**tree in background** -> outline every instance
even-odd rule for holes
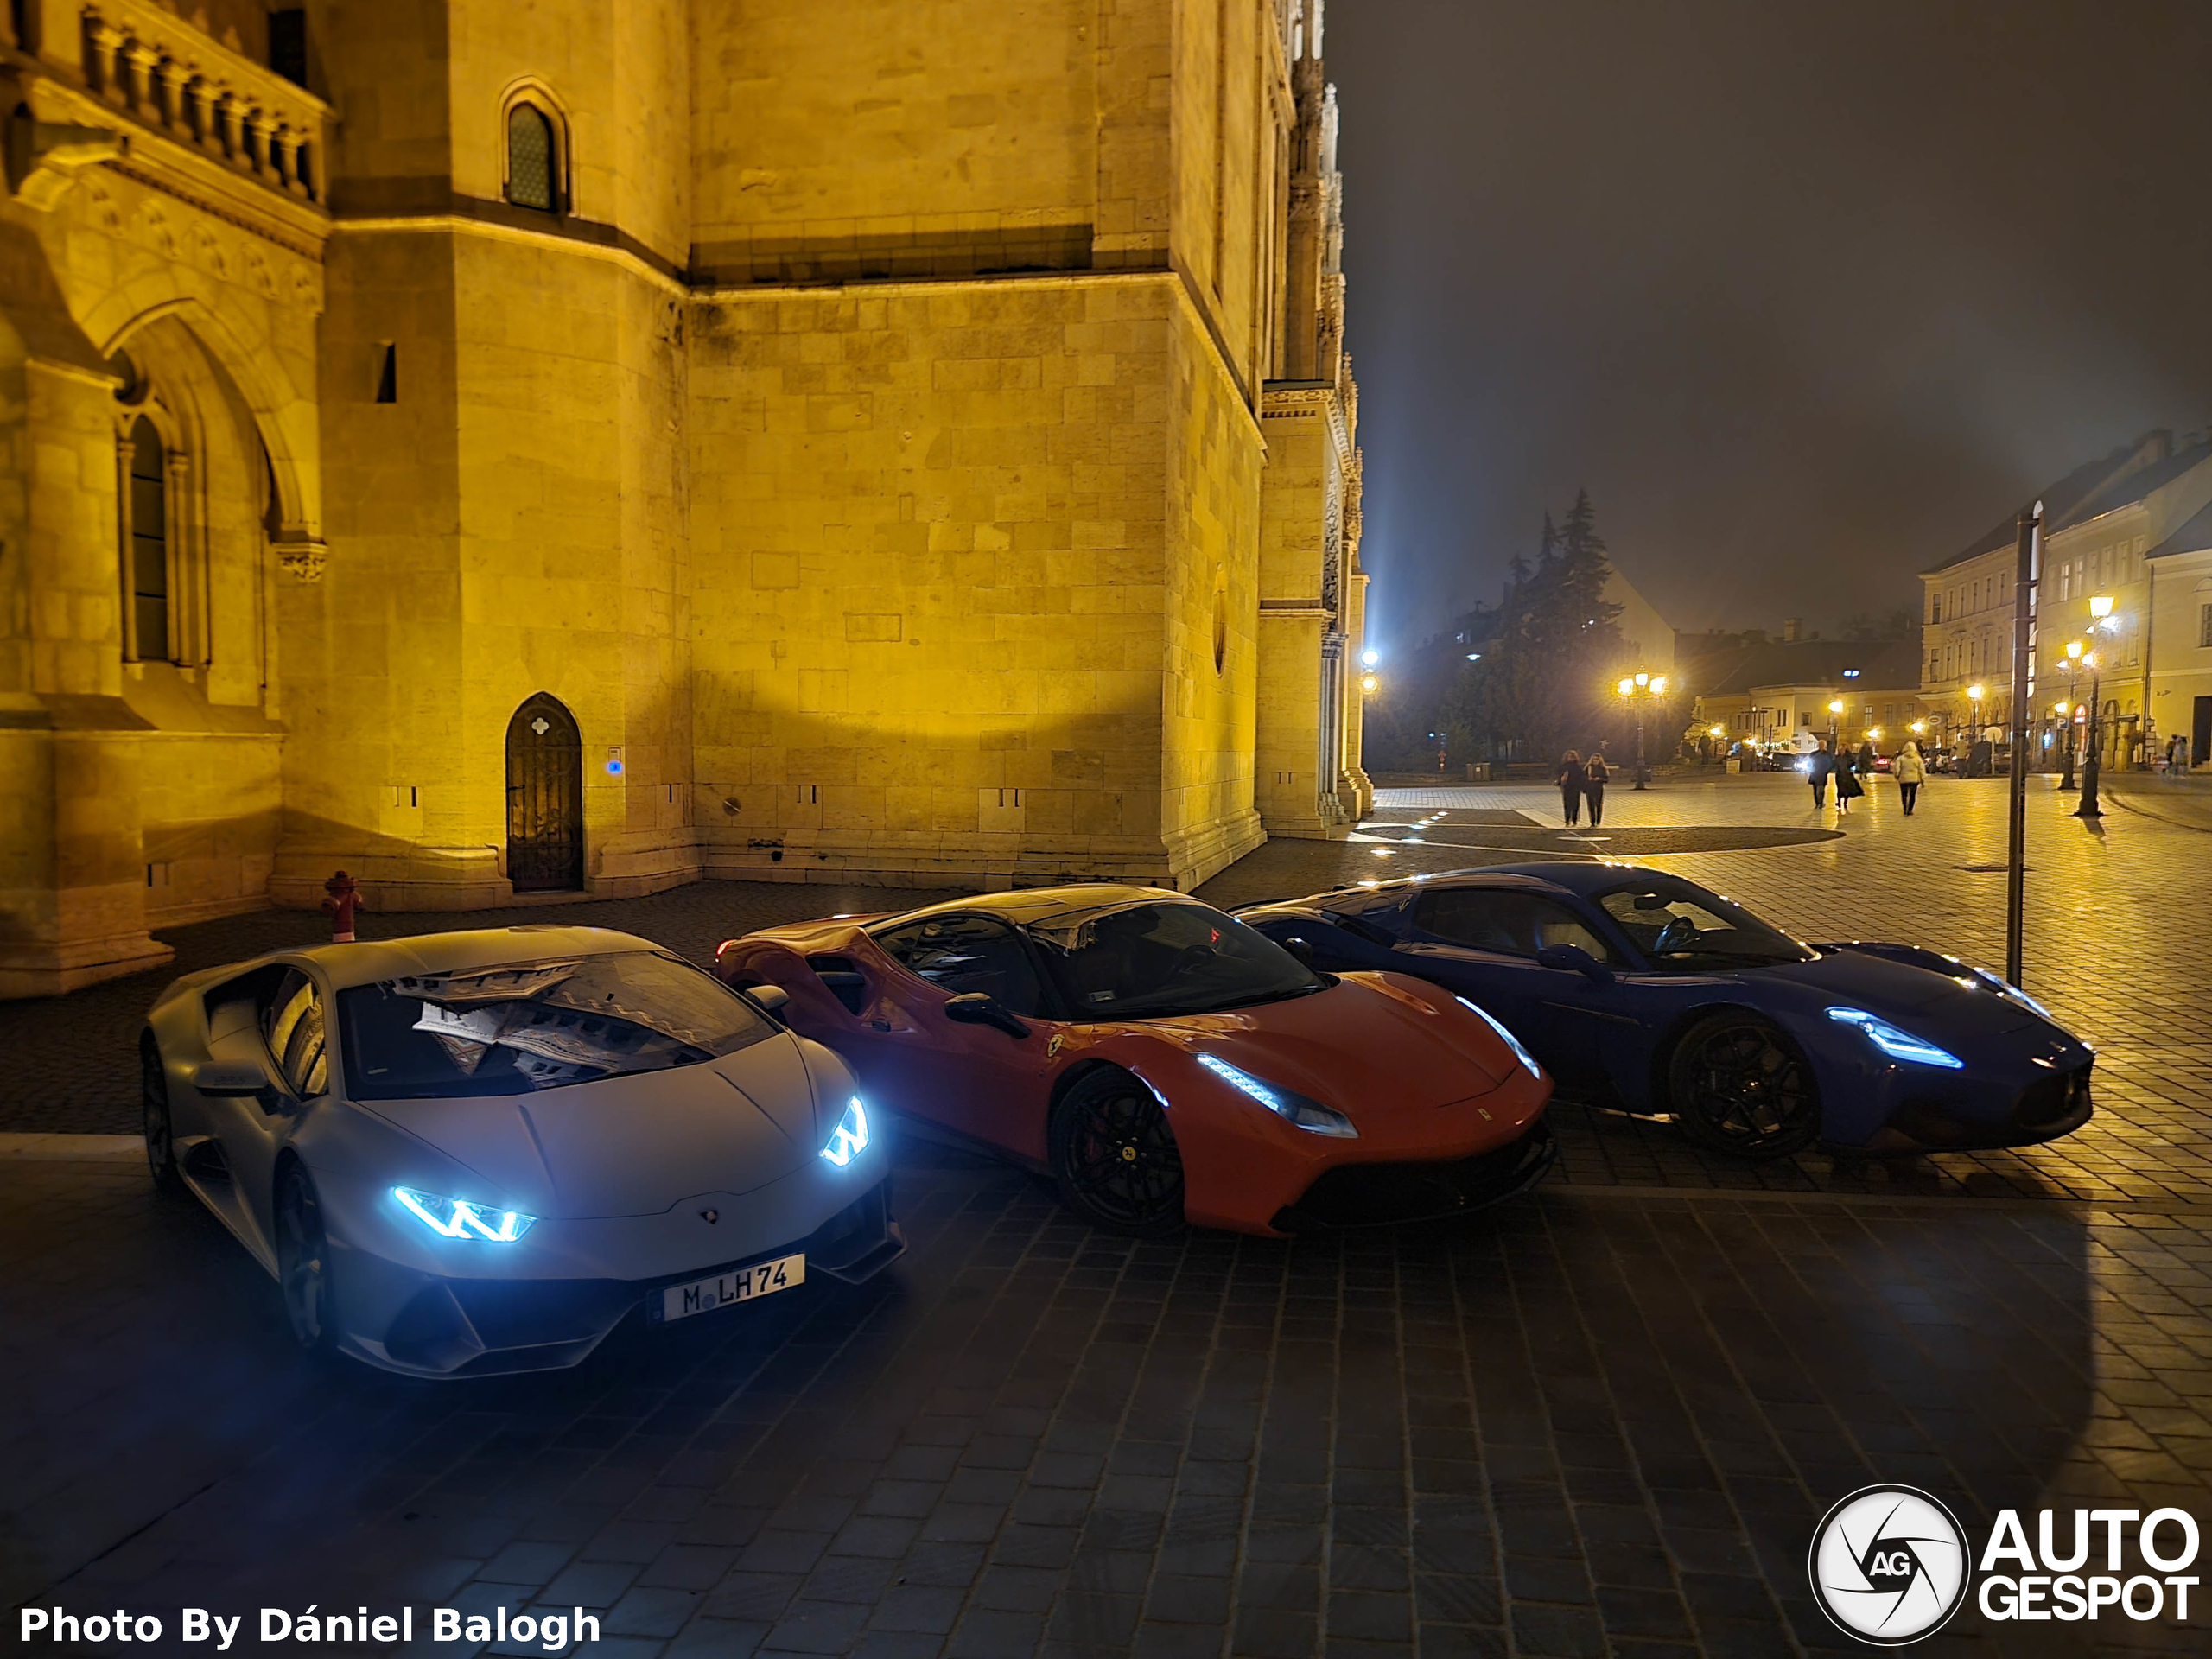
[[[1620,607],[1603,598],[1610,566],[1586,490],[1580,490],[1563,524],[1556,526],[1547,512],[1536,563],[1514,560],[1500,609],[1498,630],[1478,661],[1464,665],[1446,697],[1443,715],[1454,751],[1499,760],[1546,760],[1567,745],[1586,745],[1618,725],[1618,711],[1609,708],[1609,672],[1618,665],[1625,649],[1617,625]]]

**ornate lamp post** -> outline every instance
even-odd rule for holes
[[[1637,715],[1637,749],[1634,788],[1642,791],[1649,786],[1644,743],[1645,705],[1650,698],[1664,698],[1668,681],[1665,676],[1654,676],[1647,671],[1640,671],[1617,682],[1616,692],[1630,702]]]
[[[1827,707],[1830,716],[1828,733],[1830,750],[1832,753],[1835,751],[1838,736],[1838,720],[1843,707],[1842,701],[1839,698],[1829,700]]]
[[[2077,677],[2086,647],[2083,640],[2069,640],[2064,647],[2069,677],[2069,699],[2058,708],[2066,716],[2064,752],[2063,759],[2063,775],[2059,788],[2070,792],[2075,788],[2074,724],[2079,710]]]

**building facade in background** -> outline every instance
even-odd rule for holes
[[[9,162],[0,257],[0,995],[50,993],[160,960],[148,927],[276,902],[311,904],[341,866],[386,910],[643,893],[706,875],[998,884],[1093,874],[1191,886],[1274,834],[1339,835],[1365,804],[1355,671],[1362,615],[1356,397],[1343,346],[1342,207],[1319,0],[1114,0],[1014,10],[986,0],[684,0],[517,8],[213,0],[187,18],[148,0],[27,0],[0,17]]]

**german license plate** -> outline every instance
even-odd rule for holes
[[[793,1287],[804,1282],[805,1259],[803,1254],[795,1254],[663,1290],[658,1318],[664,1322],[680,1319]]]

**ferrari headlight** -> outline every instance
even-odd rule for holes
[[[1294,1126],[1311,1133],[1338,1138],[1357,1138],[1358,1132],[1348,1116],[1306,1096],[1265,1082],[1213,1054],[1201,1053],[1196,1057],[1199,1064]]]
[[[411,1188],[396,1187],[391,1191],[400,1205],[440,1236],[457,1239],[475,1239],[504,1243],[518,1241],[537,1219],[524,1213],[435,1195]]]
[[[869,1142],[869,1129],[864,1104],[858,1096],[853,1096],[830,1141],[821,1150],[820,1156],[839,1168],[848,1166],[855,1156],[866,1148]]]
[[[1533,1056],[1505,1026],[1487,1011],[1465,996],[1459,995],[1456,1000],[1486,1022],[1508,1046],[1516,1057],[1532,1076],[1541,1079],[1543,1074],[1541,1067]]]
[[[1948,1069],[1963,1069],[1963,1061],[1945,1049],[1908,1033],[1861,1009],[1833,1006],[1826,1011],[1832,1020],[1855,1026],[1878,1049],[1895,1059]]]

